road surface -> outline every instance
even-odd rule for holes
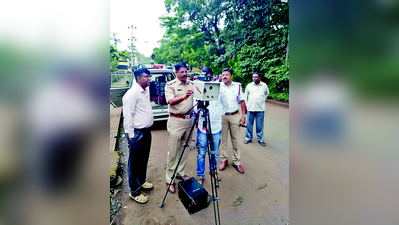
[[[224,171],[218,171],[222,179],[218,190],[221,224],[280,224],[285,225],[289,223],[289,108],[267,102],[265,115],[264,128],[266,147],[260,146],[256,140],[256,134],[252,143],[244,144],[245,128],[240,128],[240,136],[238,145],[241,150],[241,164],[245,170],[245,174],[240,174],[231,166],[232,160],[232,150],[229,151],[229,164]],[[149,203],[142,205],[129,199],[128,181],[126,172],[128,148],[124,137],[119,143],[119,151],[126,153],[121,157],[121,162],[124,166],[123,183],[117,197],[123,205],[121,210],[115,219],[113,224],[214,224],[214,211],[212,203],[205,209],[190,215],[178,198],[178,194],[168,194],[163,208],[159,208],[166,191],[165,180],[165,169],[167,153],[168,135],[166,128],[166,122],[155,122],[152,131],[152,146],[147,174],[149,182],[154,183],[154,190],[143,192],[149,199]],[[186,149],[190,152],[186,170],[188,176],[197,178],[196,173],[196,149]],[[210,178],[207,169],[204,186],[210,193]],[[192,139],[195,139],[195,131]],[[231,150],[231,141],[229,145]]]

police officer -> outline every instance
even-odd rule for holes
[[[171,178],[178,162],[179,157],[183,149],[183,145],[188,137],[191,126],[192,125],[191,112],[186,115],[184,114],[193,107],[193,90],[194,86],[193,82],[188,79],[187,66],[184,62],[180,62],[175,65],[175,69],[177,78],[167,83],[165,87],[165,96],[169,106],[169,116],[167,124],[167,129],[169,133],[169,137],[166,174],[166,185],[169,189],[169,193],[175,193],[175,185],[171,184]],[[187,162],[189,150],[185,152],[177,169],[177,174],[176,178],[181,179],[188,179],[189,177],[185,175],[185,166]]]
[[[220,172],[224,170],[228,164],[227,141],[229,131],[233,149],[233,162],[232,166],[240,173],[243,174],[245,169],[241,166],[240,155],[240,150],[237,143],[238,139],[239,132],[239,124],[245,124],[246,120],[246,106],[244,100],[244,94],[242,91],[241,84],[237,82],[232,82],[232,76],[233,72],[230,68],[226,68],[222,70],[223,83],[222,81],[220,88],[223,90],[227,97],[229,107],[226,113],[222,118],[222,127],[221,150],[221,162],[219,168]],[[240,103],[241,105],[242,116],[240,116],[239,111]]]

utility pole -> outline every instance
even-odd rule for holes
[[[131,29],[131,38],[127,40],[130,40],[131,42],[129,48],[131,51],[131,66],[133,69],[134,61],[135,61],[134,58],[134,53],[135,49],[134,42],[132,41],[137,41],[133,35],[133,29],[136,29],[138,28],[136,27],[133,28],[133,26],[132,24],[129,28],[128,26],[128,29]]]

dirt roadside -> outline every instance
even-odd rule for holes
[[[218,171],[222,179],[218,190],[221,224],[281,224],[285,225],[289,223],[289,112],[289,108],[267,102],[266,107],[264,130],[266,147],[260,146],[256,141],[256,136],[252,143],[244,144],[245,128],[240,129],[239,147],[241,151],[241,161],[246,174],[239,174],[231,165],[232,150],[228,151],[230,165],[223,171]],[[126,170],[128,149],[126,141],[122,138],[119,142],[119,150],[124,153],[120,161],[124,168],[123,183],[116,197],[122,203],[122,207],[112,224],[214,224],[214,212],[212,204],[207,208],[191,215],[186,210],[176,194],[168,194],[163,208],[159,208],[166,191],[165,180],[165,168],[167,151],[168,135],[165,122],[158,122],[153,125],[152,136],[152,146],[147,174],[150,182],[154,183],[154,190],[143,192],[149,196],[149,203],[142,205],[138,204],[128,198],[129,190]],[[195,170],[196,166],[196,149],[187,149],[190,153],[186,169],[188,176],[197,178]],[[209,174],[206,174],[204,186],[210,192],[210,181]],[[194,133],[192,140],[196,139]],[[231,150],[231,142],[228,146]]]

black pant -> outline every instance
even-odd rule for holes
[[[132,140],[128,139],[129,145],[129,153],[128,170],[129,184],[132,196],[140,195],[141,191],[140,192],[141,186],[146,180],[146,175],[149,156],[152,138],[150,128],[145,128],[141,129],[134,129],[134,136]]]

